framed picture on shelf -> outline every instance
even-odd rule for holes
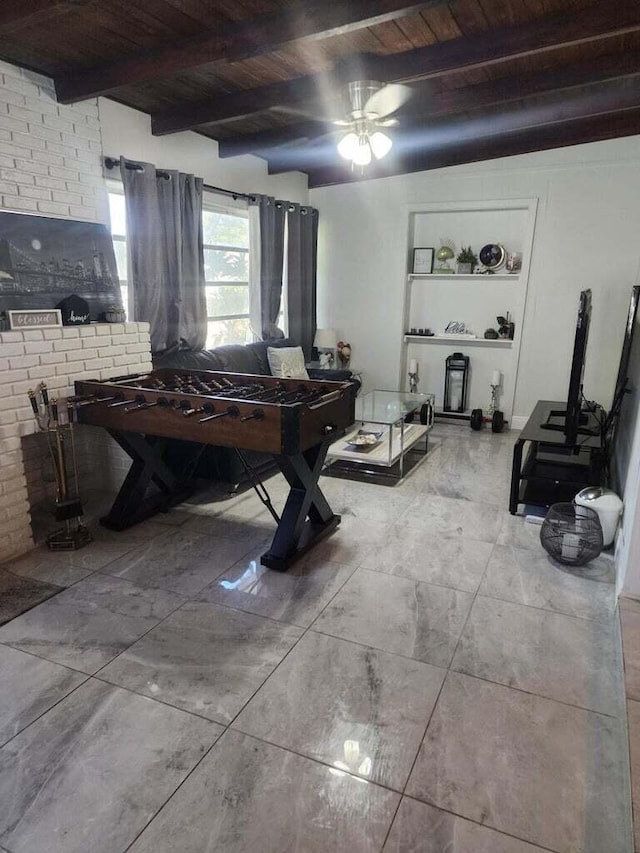
[[[434,248],[413,248],[413,256],[412,273],[417,274],[430,274],[433,272],[434,254]]]

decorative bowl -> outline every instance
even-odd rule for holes
[[[351,439],[347,440],[347,444],[352,447],[360,449],[373,447],[379,443],[383,432],[375,432],[367,430],[359,430],[357,434]]]

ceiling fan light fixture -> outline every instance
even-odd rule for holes
[[[352,158],[354,164],[358,166],[366,166],[370,164],[372,159],[372,152],[368,134],[362,133],[359,138],[357,148]]]
[[[357,153],[359,142],[359,137],[354,131],[350,131],[339,141],[337,148],[338,152],[344,159],[353,160]]]
[[[392,140],[388,135],[378,129],[370,137],[369,141],[372,152],[376,159],[381,159],[389,153],[392,147]]]

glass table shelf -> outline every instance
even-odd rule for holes
[[[433,426],[435,395],[381,390],[373,390],[356,401],[356,424],[349,433],[332,444],[327,455],[327,466],[324,473],[340,476],[375,477],[398,482],[426,456],[428,445],[428,434]],[[376,434],[377,440],[372,444],[358,446],[353,443],[362,431]]]

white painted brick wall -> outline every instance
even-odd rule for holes
[[[0,332],[0,391],[2,419],[0,423],[0,562],[24,553],[33,547],[29,503],[50,493],[41,442],[34,443],[36,427],[26,392],[45,380],[51,397],[62,398],[61,405],[64,409],[64,398],[74,393],[73,382],[82,378],[107,379],[111,376],[152,370],[149,323],[126,323],[121,324],[98,324],[85,328]],[[92,488],[119,486],[128,468],[128,459],[102,429],[81,426],[76,429],[78,461],[81,474],[89,475]],[[114,339],[127,341],[134,351],[114,357],[111,350],[124,348],[111,345]],[[35,448],[32,454],[22,452],[30,447]]]
[[[108,223],[108,195],[102,175],[102,147],[97,100],[66,106],[57,104],[53,81],[48,78],[0,61],[0,207],[7,210]]]

